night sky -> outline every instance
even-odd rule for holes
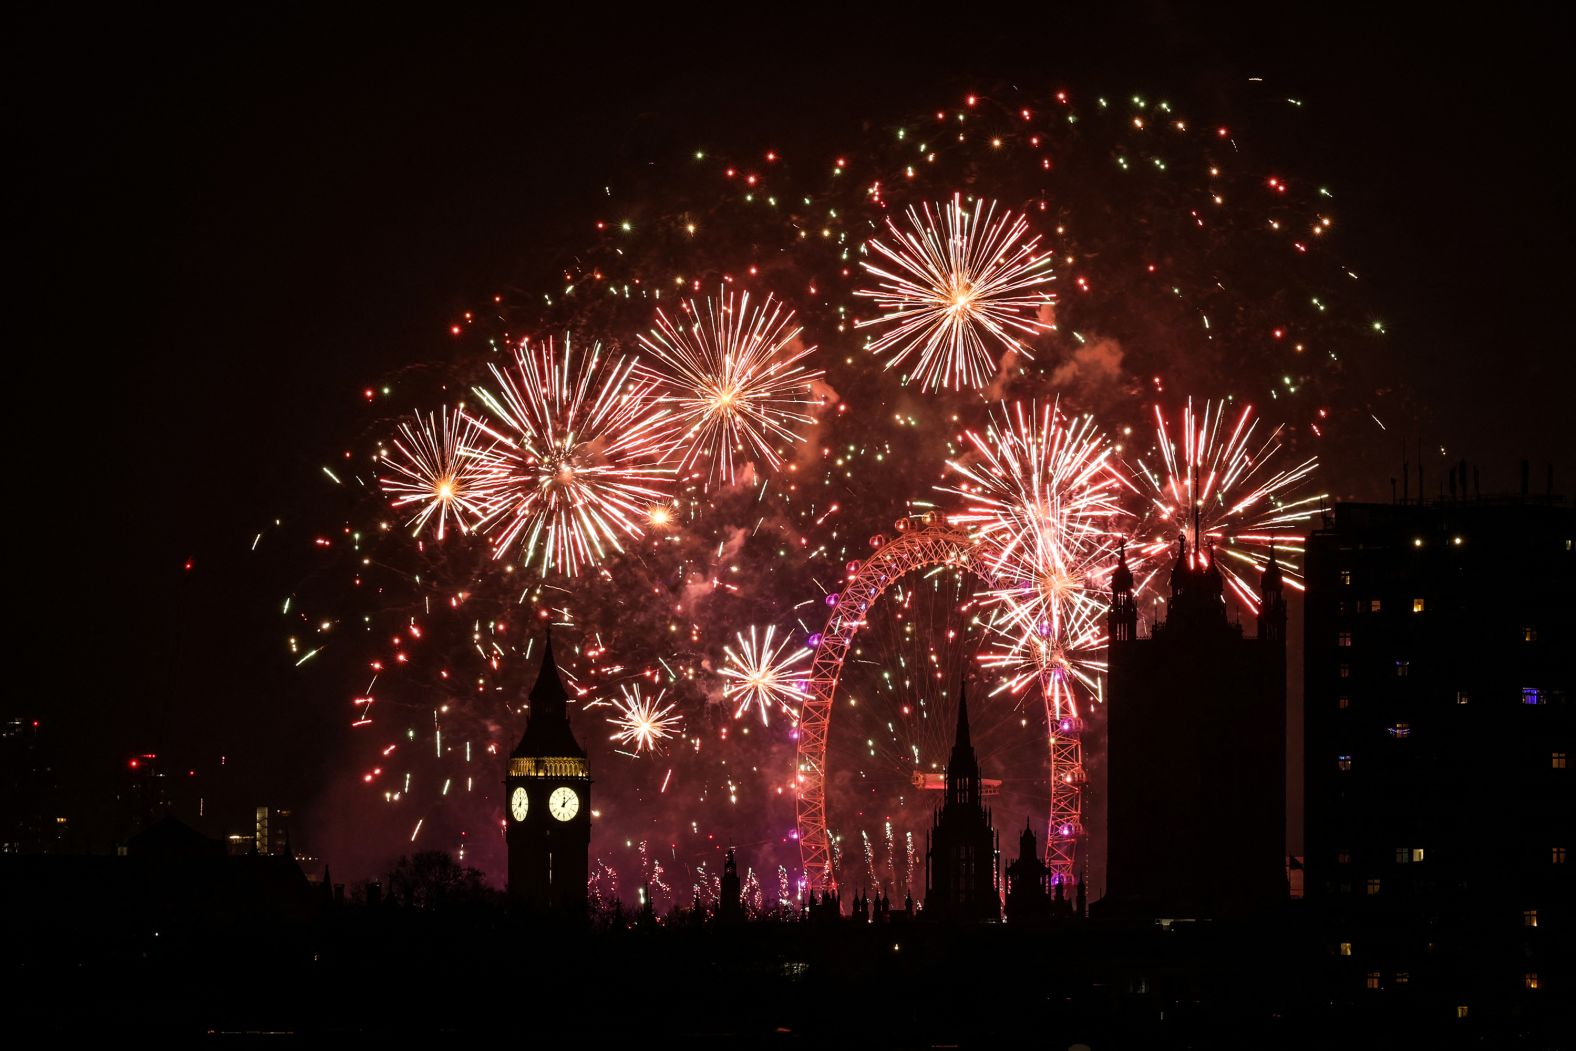
[[[1202,17],[1190,5],[1143,4],[1140,17],[1093,22],[1076,7],[947,23],[898,11],[853,22],[791,8],[723,28],[721,19],[673,8],[667,18],[392,20],[387,14],[32,17],[12,27],[6,73],[29,467],[15,472],[12,710],[45,720],[70,742],[64,757],[70,809],[87,813],[133,752],[156,751],[207,769],[216,754],[229,758],[215,796],[239,815],[261,801],[309,808],[344,755],[344,712],[303,688],[282,651],[276,604],[286,588],[246,549],[261,523],[308,513],[321,494],[316,472],[360,425],[347,417],[361,388],[412,362],[449,354],[448,322],[496,287],[530,282],[541,247],[581,235],[604,176],[699,140],[756,144],[765,128],[811,143],[857,129],[862,119],[940,105],[980,78],[1171,92],[1230,114],[1239,87],[1250,76],[1269,77],[1308,101],[1314,133],[1274,141],[1274,127],[1255,129],[1292,172],[1316,172],[1341,186],[1347,250],[1384,306],[1394,378],[1430,409],[1425,418],[1388,421],[1396,469],[1361,478],[1329,464],[1336,496],[1385,499],[1398,468],[1402,438],[1435,447],[1428,488],[1443,476],[1437,446],[1482,464],[1484,489],[1513,489],[1523,456],[1565,492],[1576,484],[1569,431],[1572,260],[1564,26],[1540,21],[1425,23],[1386,15],[1261,7]]]

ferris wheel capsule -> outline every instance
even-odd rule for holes
[[[932,510],[925,513],[921,520],[926,527],[933,526],[939,523],[941,516],[937,511]]]
[[[910,519],[906,517],[895,520],[894,525],[894,529],[901,534],[907,532],[910,527]]]
[[[879,549],[886,541],[886,537],[879,533],[872,536],[869,541],[871,549]]]
[[[860,562],[856,560],[852,560],[847,563],[845,567],[846,574],[851,577],[857,574],[861,566]]]

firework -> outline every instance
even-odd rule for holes
[[[1156,450],[1148,459],[1138,458],[1134,473],[1143,487],[1145,506],[1134,549],[1142,568],[1140,589],[1161,569],[1181,534],[1190,559],[1215,560],[1230,591],[1250,609],[1258,609],[1258,582],[1273,546],[1288,585],[1301,589],[1300,564],[1307,524],[1323,495],[1306,491],[1318,461],[1311,457],[1291,466],[1278,466],[1282,431],[1279,426],[1261,441],[1255,439],[1257,424],[1252,406],[1243,407],[1232,419],[1225,404],[1206,401],[1199,411],[1189,398],[1172,432],[1159,405],[1154,408]]]
[[[609,740],[634,748],[637,753],[656,750],[658,741],[677,735],[683,718],[674,713],[675,704],[662,705],[666,690],[659,691],[654,698],[643,698],[639,683],[621,688],[621,697],[613,703],[620,713],[606,720],[616,729]]]
[[[654,330],[638,339],[658,363],[651,373],[662,382],[662,402],[671,408],[681,475],[703,459],[709,461],[708,477],[733,483],[741,460],[762,469],[778,470],[783,460],[775,444],[800,441],[792,425],[814,423],[807,410],[818,403],[812,396],[812,384],[824,374],[799,363],[816,348],[801,345],[794,313],[768,295],[758,307],[752,307],[748,293],[721,292],[716,300],[682,303],[683,318],[658,311]]]
[[[720,673],[725,680],[724,697],[736,705],[736,718],[741,718],[753,708],[757,710],[763,725],[767,724],[770,711],[778,707],[791,714],[794,709],[793,705],[805,697],[802,676],[813,651],[801,646],[792,646],[789,638],[774,646],[775,626],[767,626],[763,637],[758,637],[756,628],[751,626],[747,639],[743,631],[737,634],[737,650],[725,645],[726,663]]]
[[[451,518],[462,533],[469,532],[473,524],[483,518],[496,491],[489,465],[489,442],[484,441],[479,426],[460,412],[451,415],[446,406],[439,414],[416,415],[400,424],[392,440],[393,451],[380,457],[390,472],[379,479],[394,508],[414,510],[408,523],[414,536],[433,524],[436,538],[443,541]]]
[[[640,538],[649,520],[650,508],[668,500],[665,484],[672,476],[661,437],[668,412],[655,404],[652,380],[635,376],[635,360],[626,357],[604,362],[599,344],[577,359],[566,336],[561,352],[551,340],[519,344],[513,371],[490,366],[499,391],[475,390],[496,422],[477,421],[494,441],[486,463],[499,490],[482,528],[490,534],[496,558],[518,544],[523,565],[536,562],[543,573],[556,569],[569,576],[623,548],[622,540]]]
[[[1070,532],[1064,527],[1048,526],[1036,531],[1033,544],[1016,547],[1014,555],[1000,567],[999,586],[982,594],[989,643],[979,658],[982,666],[1004,675],[997,691],[1018,692],[1039,683],[1055,714],[1075,714],[1078,706],[1073,688],[1080,684],[1091,694],[1098,691],[1098,676],[1104,669],[1106,590],[1114,549],[1106,542],[1069,543]]]
[[[1014,562],[1042,566],[1048,588],[1058,591],[1076,582],[1066,579],[1083,551],[1113,535],[1113,523],[1125,513],[1118,502],[1123,482],[1109,445],[1090,416],[1068,420],[1054,403],[1040,409],[1018,403],[1003,406],[999,420],[994,412],[983,434],[970,430],[965,434],[977,457],[972,463],[949,459],[947,466],[963,477],[959,483],[937,488],[966,498],[971,506],[951,519],[992,545],[994,565],[999,570]]]
[[[1220,522],[1219,515],[1281,469],[1258,459],[1265,433],[1284,418],[1286,464],[1368,445],[1369,418],[1400,411],[1381,374],[1383,327],[1333,212],[1338,191],[1281,170],[1243,134],[1161,95],[1090,97],[1004,86],[870,127],[869,137],[791,158],[745,155],[724,143],[650,168],[652,197],[627,197],[611,178],[581,241],[564,240],[551,281],[468,304],[422,372],[449,405],[447,426],[479,428],[454,447],[489,446],[468,491],[478,502],[439,504],[440,455],[401,490],[393,428],[340,448],[316,476],[359,504],[299,537],[324,563],[282,598],[288,659],[319,680],[332,676],[361,737],[353,770],[387,816],[390,841],[463,842],[486,869],[504,864],[487,768],[514,743],[514,701],[535,666],[529,644],[539,620],[581,635],[586,699],[639,677],[649,694],[689,680],[731,706],[735,718],[684,721],[680,737],[649,740],[672,759],[622,763],[599,840],[626,900],[647,881],[662,902],[683,897],[720,842],[756,843],[761,873],[777,868],[784,901],[806,888],[800,828],[759,825],[803,787],[794,752],[803,739],[797,641],[824,628],[822,603],[900,506],[922,511],[947,460],[947,485],[981,548],[982,585],[957,566],[893,584],[871,611],[840,682],[825,784],[851,866],[861,864],[857,832],[868,827],[877,861],[922,882],[924,794],[952,739],[946,708],[963,667],[983,661],[991,686],[1010,689],[972,713],[995,763],[1024,786],[1010,807],[1039,813],[1048,734],[1077,734],[1026,709],[1042,683],[1053,714],[1099,690],[1111,546],[1122,533],[1139,588],[1169,568],[1178,531],[1191,528],[1189,464],[1176,390],[1254,401],[1268,418],[1245,444],[1259,472],[1199,511],[1203,542],[1256,593],[1257,533],[1270,533],[1294,587],[1300,529],[1260,527],[1271,501]],[[1057,392],[1099,412],[1107,434],[1125,433],[1133,485],[1075,471],[1077,419],[1048,426],[1041,408]],[[999,382],[1012,411],[975,397],[918,398],[896,393],[888,365],[924,390]],[[385,400],[412,392],[405,363],[357,390],[355,410],[386,419]],[[728,369],[766,387],[759,416],[722,406]],[[980,297],[956,282],[1007,266],[1025,286]],[[586,740],[594,764],[652,747],[607,740],[614,726]],[[1176,451],[1150,441],[1153,401],[1162,400]],[[445,438],[436,400],[410,428]],[[544,350],[534,334],[577,332],[573,349]],[[585,712],[588,729],[628,709],[609,700]],[[440,532],[467,529],[490,542],[431,545]],[[483,378],[494,404],[468,393],[492,361],[505,376]],[[1240,400],[1217,422],[1219,446],[1232,437]],[[662,850],[636,866],[634,844],[648,835]],[[1295,504],[1308,483],[1295,479],[1274,497]],[[835,402],[820,399],[819,367],[836,382]],[[1101,520],[1103,500],[1138,513]],[[587,429],[597,406],[619,426]],[[1265,97],[1291,119],[1306,119],[1282,97]],[[620,341],[593,353],[588,333]]]
[[[996,585],[982,595],[993,645],[981,660],[985,666],[1008,673],[1000,688],[1018,692],[1033,682],[1040,682],[1055,713],[1076,710],[1070,691],[1075,680],[1094,690],[1103,631],[1102,579],[1109,571],[1117,524],[1124,514],[1119,502],[1123,485],[1107,442],[1090,417],[1067,420],[1053,403],[1038,411],[1019,404],[1003,408],[1000,420],[993,416],[984,434],[967,432],[977,457],[975,463],[948,462],[964,481],[943,489],[969,498],[968,510],[953,517],[991,546],[990,564]]]
[[[958,389],[983,387],[995,370],[997,354],[1006,349],[1033,357],[1022,337],[1038,335],[1049,327],[1038,319],[1038,311],[1055,300],[1045,287],[1052,280],[1050,255],[1038,251],[1039,236],[1029,237],[1027,220],[1005,211],[997,218],[995,203],[977,199],[971,213],[957,195],[935,213],[929,205],[907,211],[910,229],[904,230],[889,218],[887,226],[891,241],[871,240],[868,247],[880,257],[879,264],[862,260],[861,266],[878,281],[874,288],[858,288],[854,295],[872,299],[884,314],[858,323],[860,327],[879,327],[886,331],[868,346],[872,354],[890,353],[885,365],[889,369],[914,359],[909,378],[928,390],[948,386]]]

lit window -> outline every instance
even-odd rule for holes
[[[1525,988],[1529,990],[1534,990],[1538,989],[1538,976],[1536,972],[1526,972],[1523,977],[1523,983]]]
[[[1376,613],[1381,612],[1382,604],[1380,599],[1374,599],[1370,601],[1369,612]]]
[[[1554,769],[1566,769],[1566,753],[1562,752],[1555,752],[1551,754],[1551,767]]]
[[[1418,847],[1413,849],[1412,854],[1412,861],[1415,863],[1423,862],[1425,858],[1425,848]]]
[[[1538,927],[1538,913],[1536,909],[1523,910],[1523,927],[1534,928]]]
[[[1395,976],[1395,983],[1399,985],[1404,985],[1409,983],[1409,972],[1397,972]]]
[[[1551,863],[1556,864],[1564,864],[1566,860],[1566,848],[1562,846],[1557,846],[1552,848]]]
[[[1341,942],[1339,948],[1339,955],[1346,957],[1350,957],[1352,954],[1352,943],[1348,942]]]
[[[1399,659],[1395,661],[1395,669],[1397,677],[1407,677],[1409,673],[1409,660]]]
[[[1350,586],[1352,581],[1352,572],[1348,569],[1339,570],[1339,577],[1341,585],[1346,586]]]
[[[1467,1019],[1469,1016],[1469,1005],[1457,1005],[1456,1010],[1456,1017],[1459,1019]]]
[[[1410,728],[1409,723],[1399,722],[1389,728],[1390,735],[1396,738],[1406,738],[1410,736]]]
[[[1373,878],[1366,881],[1366,893],[1371,896],[1376,895],[1380,893],[1381,885],[1381,879]]]
[[[1351,674],[1351,669],[1349,663],[1340,663],[1338,671],[1339,677],[1344,678],[1349,678]]]
[[[1528,626],[1523,628],[1523,642],[1537,642],[1537,632],[1535,627]]]
[[[1412,612],[1417,613],[1423,612],[1425,608],[1425,600],[1420,597],[1418,598],[1414,598],[1412,604]]]
[[[1337,852],[1336,859],[1337,863],[1342,865],[1349,864],[1351,859],[1350,852],[1345,850],[1341,850]]]
[[[1396,863],[1409,863],[1411,859],[1412,853],[1410,849],[1405,847],[1396,848],[1395,857]]]
[[[1379,972],[1367,972],[1365,984],[1367,989],[1372,990],[1376,990],[1380,989],[1380,982],[1381,976]]]
[[[1352,647],[1352,633],[1349,631],[1343,631],[1338,633],[1338,638],[1337,643],[1339,647]]]
[[[1459,705],[1465,705],[1469,703],[1469,694],[1464,691],[1458,691],[1456,695],[1456,703]]]
[[[1350,755],[1342,755],[1338,757],[1338,770],[1341,772],[1349,772],[1352,767],[1352,759]]]
[[[1523,688],[1521,692],[1522,696],[1522,703],[1526,705],[1536,706],[1544,704],[1540,688]]]
[[[1350,705],[1349,697],[1344,695],[1343,695],[1338,698],[1338,708],[1343,710],[1348,708]]]

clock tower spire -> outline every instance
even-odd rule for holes
[[[529,696],[529,717],[523,736],[511,754],[505,784],[508,891],[511,901],[534,909],[581,913],[586,909],[590,828],[589,777],[586,753],[574,738],[568,716],[568,695],[556,667],[550,629],[545,634],[541,669]]]

